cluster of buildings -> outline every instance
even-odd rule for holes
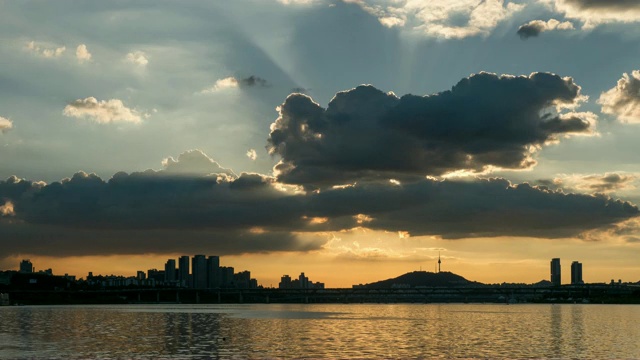
[[[251,277],[251,272],[246,270],[236,273],[234,267],[220,266],[220,256],[195,255],[191,257],[185,255],[175,259],[168,259],[162,270],[156,268],[145,271],[139,270],[135,276],[95,275],[90,271],[85,281],[81,279],[78,283],[82,283],[91,287],[110,288],[135,287],[174,287],[200,289],[236,288],[241,289],[254,289],[260,287],[256,279]],[[302,272],[296,280],[287,275],[282,276],[279,285],[279,289],[324,289],[324,283],[310,281]],[[20,262],[19,273],[33,274],[53,276],[52,269],[36,272],[31,260],[25,259]],[[64,278],[76,283],[75,276],[65,274]]]
[[[293,279],[288,275],[283,275],[279,284],[278,288],[281,289],[324,289],[324,283],[316,282],[315,283],[309,280],[309,278],[305,276],[304,272],[302,272],[297,279]]]
[[[32,262],[28,259],[23,259],[19,265],[19,273],[33,274],[37,274],[53,276],[53,272],[51,268],[43,270],[36,271],[35,267],[34,267]],[[66,274],[65,273],[62,277],[69,280],[74,281],[76,280],[75,276]]]
[[[195,255],[191,258],[185,255],[177,259],[168,259],[164,266],[164,270],[150,269],[146,271],[137,271],[136,277],[110,276],[95,276],[90,271],[86,281],[91,285],[99,285],[103,287],[146,286],[164,286],[201,289],[228,288],[258,288],[257,280],[251,277],[251,273],[247,270],[236,273],[233,267],[220,266],[220,256]]]
[[[553,286],[559,286],[562,284],[561,277],[561,267],[560,258],[552,258],[550,265],[550,280]],[[582,263],[577,261],[573,261],[571,265],[571,285],[580,285],[584,284],[582,276]]]

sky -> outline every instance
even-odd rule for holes
[[[64,0],[53,1],[0,1],[0,269],[17,269],[20,259],[29,258],[37,269],[53,268],[53,273],[134,275],[136,271],[163,267],[167,259],[196,254],[221,255],[221,265],[250,271],[262,286],[276,286],[281,276],[304,274],[328,287],[343,287],[390,278],[415,270],[433,271],[440,255],[443,269],[476,281],[531,283],[549,278],[550,258],[562,258],[563,282],[570,282],[570,262],[581,261],[585,282],[640,281],[640,163],[640,2],[617,0],[277,0],[169,1],[157,0],[93,2]]]

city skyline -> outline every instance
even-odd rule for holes
[[[258,279],[252,278],[250,269],[236,272],[234,267],[220,266],[220,257],[215,255],[208,256],[197,254],[190,258],[188,255],[182,255],[177,259],[167,259],[164,265],[164,271],[153,268],[146,270],[137,270],[136,275],[129,275],[100,274],[89,271],[86,279],[100,277],[144,280],[153,279],[154,282],[163,286],[198,289],[212,289],[229,287],[252,288],[306,289],[325,288],[325,283],[311,281],[303,270],[296,279],[287,274],[281,275],[278,285],[261,283]],[[562,282],[561,258],[552,258],[550,264],[549,278],[527,285],[533,285],[547,281],[551,286],[595,284],[603,284],[607,282],[592,282],[584,281],[582,263],[576,260],[571,261],[570,272],[570,279],[568,283]],[[21,273],[34,273],[54,275],[52,268],[37,271],[30,259],[22,259],[19,264],[17,271]],[[441,260],[440,255],[433,273],[436,274],[441,272]],[[64,277],[83,279],[85,277],[65,273]],[[332,287],[335,288],[349,288],[363,285],[354,283],[350,286]],[[640,281],[625,281],[625,283],[640,283]],[[615,283],[616,279],[612,278],[610,284]],[[622,279],[618,278],[617,282],[622,284]],[[497,282],[504,284],[509,282]],[[420,267],[420,272],[424,271]]]
[[[0,268],[14,268],[24,257],[68,274],[104,273],[135,274],[139,267],[162,269],[167,259],[189,254],[216,254],[238,267],[260,273],[265,284],[279,284],[282,275],[308,274],[331,287],[345,287],[421,269],[434,270],[440,257],[443,269],[486,283],[509,282],[533,283],[549,277],[549,258],[569,259],[583,263],[588,282],[640,281],[640,162],[640,60],[640,5],[633,2],[558,0],[464,0],[460,1],[330,0],[139,1],[131,2],[0,1],[0,54],[4,65],[0,70]],[[562,264],[561,283],[571,282],[571,263]]]

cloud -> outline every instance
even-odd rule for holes
[[[290,90],[291,93],[295,93],[308,94],[311,89],[307,89],[302,87],[295,87]]]
[[[93,97],[86,97],[88,98],[75,100],[64,108],[63,113],[66,116],[78,118],[88,118],[98,123],[103,124],[121,122],[140,123],[142,119],[138,111],[126,107],[121,100],[117,99],[104,100],[100,101]]]
[[[86,45],[85,44],[81,44],[77,46],[76,51],[76,57],[79,63],[83,63],[89,61],[91,61],[92,57],[92,55],[88,50]]]
[[[254,161],[257,159],[257,153],[255,149],[250,149],[246,152],[246,156],[250,159]]]
[[[638,180],[637,174],[619,173],[607,173],[603,174],[579,174],[563,175],[551,180],[540,180],[536,183],[554,189],[562,189],[566,191],[586,193],[611,193],[622,190],[630,190],[635,189],[634,183]]]
[[[520,236],[557,238],[575,236],[591,228],[601,228],[638,216],[637,206],[605,196],[571,194],[534,187],[527,184],[513,185],[505,179],[476,179],[472,181],[438,180],[427,179],[399,187],[380,183],[359,184],[354,186],[324,191],[314,195],[313,212],[309,216],[329,216],[331,220],[321,226],[334,227],[339,221],[344,221],[343,227],[358,227],[355,213],[365,214],[370,220],[365,227],[379,230],[407,232],[413,235],[436,235],[445,238],[464,238],[498,236]]]
[[[460,0],[456,1],[444,0],[433,0],[429,1],[417,0],[407,0],[403,1],[391,0],[345,0],[359,5],[366,11],[376,16],[382,25],[389,27],[400,27],[412,30],[432,37],[451,38],[456,39],[481,35],[487,35],[501,22],[511,17],[525,7],[525,5],[503,0]]]
[[[158,253],[211,251],[223,254],[238,254],[248,252],[289,251],[305,251],[319,249],[324,239],[299,240],[290,230],[304,226],[304,220],[290,215],[300,212],[295,201],[284,207],[279,204],[286,201],[288,195],[275,188],[271,178],[256,174],[241,174],[238,178],[227,176],[192,175],[195,159],[207,156],[197,151],[191,151],[166,164],[164,170],[156,171],[150,170],[128,174],[119,171],[108,182],[93,174],[78,172],[70,178],[49,184],[37,183],[12,177],[0,183],[0,198],[13,204],[13,216],[5,219],[0,216],[0,239],[6,239],[0,248],[0,257],[24,253],[54,255],[137,254],[153,252]],[[86,246],[87,239],[91,239],[91,246]],[[225,171],[218,166],[217,171]]]
[[[13,203],[11,201],[7,201],[1,206],[0,207],[0,216],[11,216],[15,215]]]
[[[635,243],[640,242],[640,239],[637,234],[640,233],[640,218],[635,217],[627,220],[604,227],[590,230],[584,232],[579,235],[579,238],[588,241],[603,241],[620,240],[629,243]]]
[[[135,52],[131,52],[126,55],[126,61],[132,64],[142,67],[146,67],[149,61],[148,60],[145,53],[142,51],[133,51]]]
[[[1,133],[5,133],[13,128],[13,122],[10,120],[0,116],[0,131]]]
[[[60,46],[48,44],[44,45],[39,44],[34,41],[29,41],[26,46],[26,49],[40,56],[47,58],[56,58],[61,56],[65,52],[66,48],[65,46]]]
[[[542,20],[533,20],[519,27],[517,33],[521,39],[525,40],[531,37],[537,37],[541,33],[546,31],[559,30],[574,30],[574,24],[568,21],[562,22],[555,19],[551,19],[546,22]]]
[[[165,158],[162,162],[164,169],[164,174],[169,175],[196,176],[217,175],[224,174],[234,178],[238,176],[230,169],[223,168],[214,160],[207,156],[203,151],[195,149],[187,151],[180,154],[176,160],[172,157]]]
[[[534,153],[542,146],[571,134],[591,134],[595,115],[588,113],[557,113],[555,109],[575,106],[584,100],[579,87],[570,79],[547,73],[534,73],[528,76],[514,76],[479,73],[463,79],[450,90],[426,96],[406,95],[400,98],[391,93],[385,93],[371,86],[362,86],[336,94],[325,110],[306,95],[292,93],[278,109],[280,115],[272,125],[268,141],[268,151],[282,160],[274,167],[278,181],[314,188],[346,184],[366,180],[403,180],[421,178],[427,175],[443,175],[456,171],[486,172],[494,168],[511,169],[527,169],[535,165]]]
[[[630,74],[624,73],[621,79],[619,79],[616,86],[601,94],[597,102],[602,106],[601,112],[616,116],[621,122],[636,123],[640,123],[640,70],[635,70]]]
[[[632,0],[552,0],[555,10],[563,14],[567,19],[576,19],[583,22],[583,29],[590,29],[601,24],[618,22],[625,23],[640,22],[640,2]]]
[[[12,177],[0,183],[0,200],[12,204],[11,217],[0,217],[0,239],[7,239],[0,248],[0,257],[21,254],[59,255],[132,254],[185,252],[198,249],[225,254],[278,251],[305,251],[319,249],[329,239],[297,235],[365,227],[413,236],[430,235],[452,239],[464,237],[517,236],[558,238],[574,236],[598,229],[605,229],[638,216],[637,206],[602,195],[567,194],[522,184],[514,185],[503,179],[460,181],[427,179],[401,186],[384,183],[370,183],[306,193],[282,191],[270,176],[243,173],[237,178],[204,175],[178,176],[168,170],[128,173],[118,172],[107,182],[96,175],[80,172],[59,182],[42,184]],[[191,162],[180,156],[177,162]],[[85,246],[90,238],[92,246]]]
[[[313,4],[321,0],[276,0],[280,3],[286,5],[306,5]]]
[[[237,79],[233,77],[228,77],[226,78],[220,79],[216,81],[216,82],[212,87],[204,89],[199,93],[203,94],[212,93],[229,89],[239,88],[239,83]]]
[[[217,80],[214,85],[208,88],[203,89],[200,93],[203,94],[208,94],[226,90],[230,89],[256,87],[268,87],[269,83],[264,79],[254,75],[245,78],[239,79],[232,77],[228,77],[221,79]]]
[[[242,79],[238,81],[241,86],[252,87],[268,87],[269,83],[264,79],[260,77],[253,75],[250,76]]]

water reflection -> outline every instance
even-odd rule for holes
[[[551,305],[549,309],[550,309],[550,334],[551,354],[561,354],[564,347],[563,333],[566,329],[563,328],[563,312],[564,306],[560,305]]]
[[[0,358],[208,358],[299,358],[361,358],[365,357],[388,358],[478,357],[487,358],[541,357],[566,358],[640,358],[639,337],[640,307],[616,305],[478,305],[460,304],[398,305],[253,305],[207,306],[171,305],[44,307],[0,307]]]

